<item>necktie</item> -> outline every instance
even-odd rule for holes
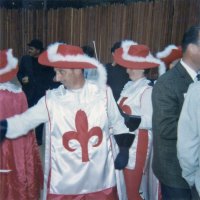
[[[196,74],[198,75],[196,77],[199,82],[200,80],[200,74]]]

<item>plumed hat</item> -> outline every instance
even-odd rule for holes
[[[0,83],[3,83],[12,80],[16,75],[18,71],[18,59],[13,56],[12,49],[5,49],[0,51]]]
[[[148,69],[152,68],[159,67],[159,75],[163,74],[165,72],[164,69],[164,64],[158,59],[153,56],[150,52],[149,47],[145,45],[141,45],[133,41],[129,40],[124,40],[126,41],[122,41],[121,47],[115,50],[114,55],[113,53],[114,60],[116,63],[123,67],[131,69]]]
[[[105,68],[99,61],[94,58],[92,58],[85,54],[81,48],[77,46],[69,45],[62,43],[55,43],[48,46],[47,50],[40,54],[38,60],[40,64],[51,67],[63,69],[84,69],[97,68],[97,71],[99,75],[98,78],[98,83],[106,85],[106,73]]]
[[[160,59],[168,66],[174,61],[178,59],[182,58],[182,48],[180,46],[176,46],[173,44],[169,45],[162,51],[158,52],[157,51],[156,57]]]

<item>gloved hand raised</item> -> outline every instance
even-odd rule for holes
[[[5,138],[5,137],[7,130],[7,120],[1,120],[0,123],[0,142],[2,142]]]
[[[141,122],[141,117],[140,116],[130,115],[129,114],[129,119],[126,123],[126,125],[129,129],[131,133],[132,132],[136,130],[136,128],[137,130]]]
[[[115,140],[119,147],[119,152],[116,158],[114,163],[115,165],[115,169],[116,169],[120,170],[125,168],[128,163],[129,157],[129,149],[132,144],[134,140],[135,136],[134,134],[127,133],[123,133],[125,134],[114,135]]]
[[[119,152],[114,162],[115,168],[116,169],[121,170],[125,168],[127,166],[129,158],[129,149],[127,148],[121,147]]]

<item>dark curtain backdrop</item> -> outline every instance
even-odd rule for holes
[[[92,46],[94,40],[96,45],[98,58],[101,62],[106,63],[111,61],[112,57],[110,51],[111,46],[117,41],[124,39],[131,39],[139,43],[147,44],[154,54],[169,44],[180,44],[183,34],[190,25],[200,24],[200,0],[160,0],[162,1],[150,2],[143,2],[131,3],[126,5],[118,4],[114,5],[90,7],[81,9],[67,8],[63,8],[44,10],[40,9],[36,10],[24,9],[10,9],[0,8],[0,48],[13,48],[15,55],[19,57],[26,53],[27,48],[27,44],[31,39],[36,38],[41,39],[46,47],[49,44],[56,41],[63,41],[69,44],[80,45],[80,46],[88,44]]]

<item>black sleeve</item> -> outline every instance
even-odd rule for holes
[[[0,142],[2,142],[5,138],[5,137],[7,130],[7,120],[1,120],[0,123]]]

